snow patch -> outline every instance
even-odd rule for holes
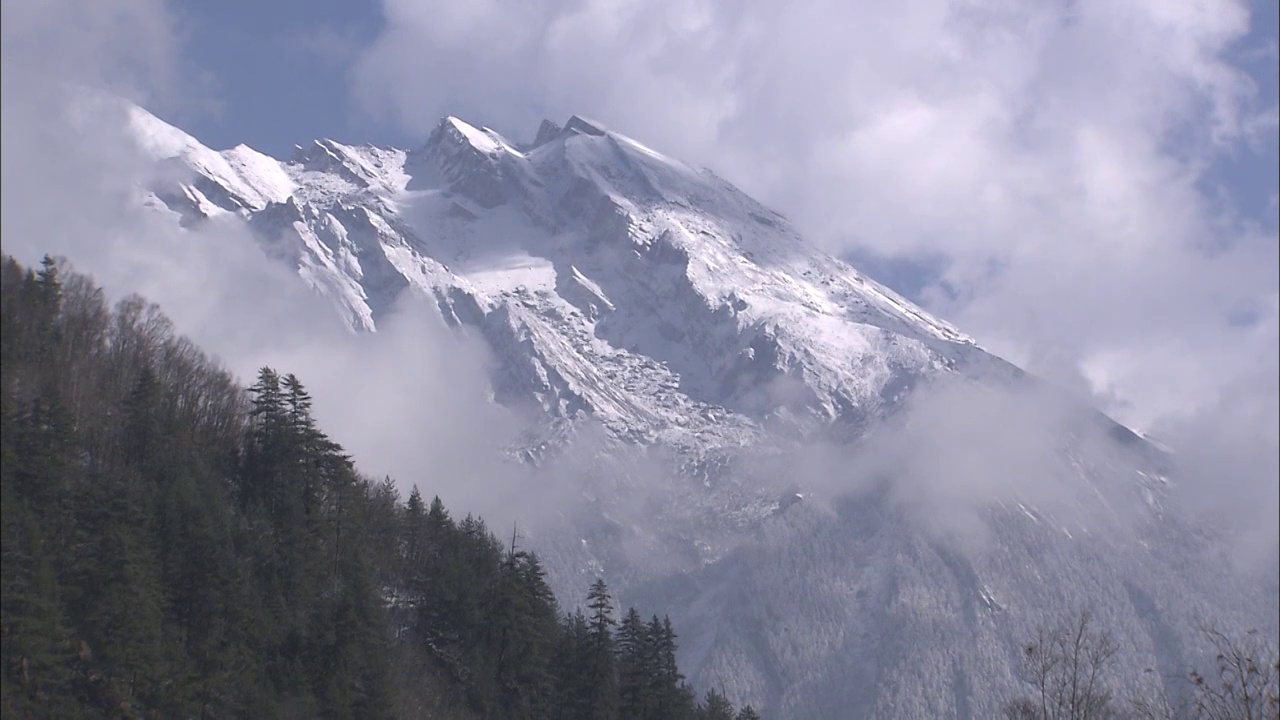
[[[506,152],[517,157],[524,157],[523,153],[514,148],[496,133],[488,128],[479,129],[453,116],[448,116],[445,121],[449,124],[473,147],[483,153],[493,155],[502,152]]]
[[[486,259],[484,265],[458,268],[457,273],[477,289],[489,296],[497,296],[509,293],[547,293],[554,290],[556,278],[554,267],[547,259],[527,255],[511,255],[506,257]]]

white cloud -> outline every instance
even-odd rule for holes
[[[118,2],[102,3],[91,0],[60,0],[56,2],[5,2],[2,8],[6,88],[20,84],[28,91],[53,79],[97,85],[153,103],[168,100],[178,91],[181,66],[173,20],[162,0],[122,0]]]
[[[931,0],[897,3],[594,0],[540,3],[383,1],[387,26],[354,69],[353,88],[368,110],[421,133],[443,114],[458,114],[518,135],[531,133],[540,116],[590,115],[669,154],[704,164],[791,216],[814,238],[836,251],[857,249],[888,257],[943,259],[944,272],[923,295],[932,307],[980,338],[1017,350],[1025,367],[1088,394],[1123,421],[1161,432],[1193,422],[1235,427],[1229,401],[1239,377],[1264,376],[1276,363],[1277,347],[1255,338],[1275,334],[1276,316],[1266,308],[1278,289],[1276,218],[1242,216],[1216,167],[1223,158],[1263,163],[1275,141],[1275,106],[1235,61],[1274,48],[1274,36],[1242,46],[1250,31],[1250,8],[1240,0],[1094,0],[1030,3],[995,0]],[[1247,485],[1268,491],[1279,483],[1271,465],[1246,470]],[[1280,451],[1274,432],[1256,438],[1271,455]]]
[[[683,2],[485,3],[418,3],[387,0],[387,28],[356,68],[356,90],[370,108],[384,111],[409,128],[424,129],[446,112],[530,133],[539,115],[591,114],[674,154],[711,165],[795,216],[815,237],[836,249],[854,245],[891,255],[940,255],[951,260],[945,280],[960,291],[960,301],[935,304],[979,334],[1013,335],[1038,345],[1064,345],[1078,361],[1095,352],[1101,330],[1110,352],[1120,336],[1146,343],[1152,326],[1182,325],[1186,309],[1212,315],[1273,292],[1275,275],[1232,276],[1239,267],[1260,268],[1274,255],[1274,236],[1222,221],[1201,185],[1207,164],[1221,148],[1251,137],[1266,117],[1249,78],[1225,60],[1225,52],[1249,29],[1247,8],[1227,0],[1177,4],[1158,2],[1013,3],[940,1],[902,4]],[[1234,262],[1204,262],[1207,244],[1232,244]]]

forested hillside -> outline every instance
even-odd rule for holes
[[[675,663],[676,633],[667,619],[618,612],[604,582],[596,583],[582,610],[562,614],[535,555],[494,536],[480,518],[452,518],[438,498],[427,503],[416,489],[403,502],[390,479],[375,481],[361,475],[338,443],[324,434],[311,415],[311,400],[300,379],[265,367],[247,391],[175,330],[157,307],[133,296],[111,308],[91,280],[46,259],[38,272],[5,258],[0,287],[3,557],[1,708],[5,717],[306,718],[756,719],[750,707],[739,711],[715,691],[696,701]]]

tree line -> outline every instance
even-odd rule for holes
[[[760,717],[751,707],[737,709],[717,691],[696,698],[676,663],[677,635],[669,619],[618,608],[602,580],[593,586],[582,610],[562,612],[536,554],[497,538],[479,517],[453,518],[438,497],[426,502],[416,488],[403,500],[389,478],[377,481],[360,474],[342,447],[319,428],[312,414],[312,398],[298,377],[264,367],[247,390],[175,330],[158,308],[133,295],[110,307],[93,281],[47,258],[37,270],[5,257],[0,272],[0,504],[4,580],[0,597],[0,708],[5,718],[509,718],[517,720],[749,720]]]

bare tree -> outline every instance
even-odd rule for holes
[[[1198,720],[1275,720],[1280,717],[1280,660],[1275,645],[1269,646],[1256,631],[1250,631],[1242,638],[1234,639],[1211,627],[1204,627],[1201,631],[1215,648],[1215,667],[1207,675],[1194,670],[1190,673],[1192,717]]]
[[[1108,668],[1117,651],[1117,645],[1107,631],[1095,631],[1091,626],[1091,614],[1083,610],[1056,627],[1039,627],[1034,639],[1022,648],[1022,662],[1025,680],[1033,689],[1031,695],[1006,704],[1004,710],[1008,720],[1111,720],[1120,716],[1106,681]]]
[[[1280,650],[1274,640],[1269,644],[1257,631],[1250,631],[1242,637],[1234,638],[1210,626],[1201,627],[1201,632],[1214,649],[1214,661],[1211,672],[1205,673],[1193,669],[1181,678],[1183,682],[1175,688],[1174,695],[1167,698],[1160,695],[1132,698],[1129,703],[1129,716],[1136,720],[1280,720]],[[1038,717],[1034,715],[1016,716],[1018,720]]]

